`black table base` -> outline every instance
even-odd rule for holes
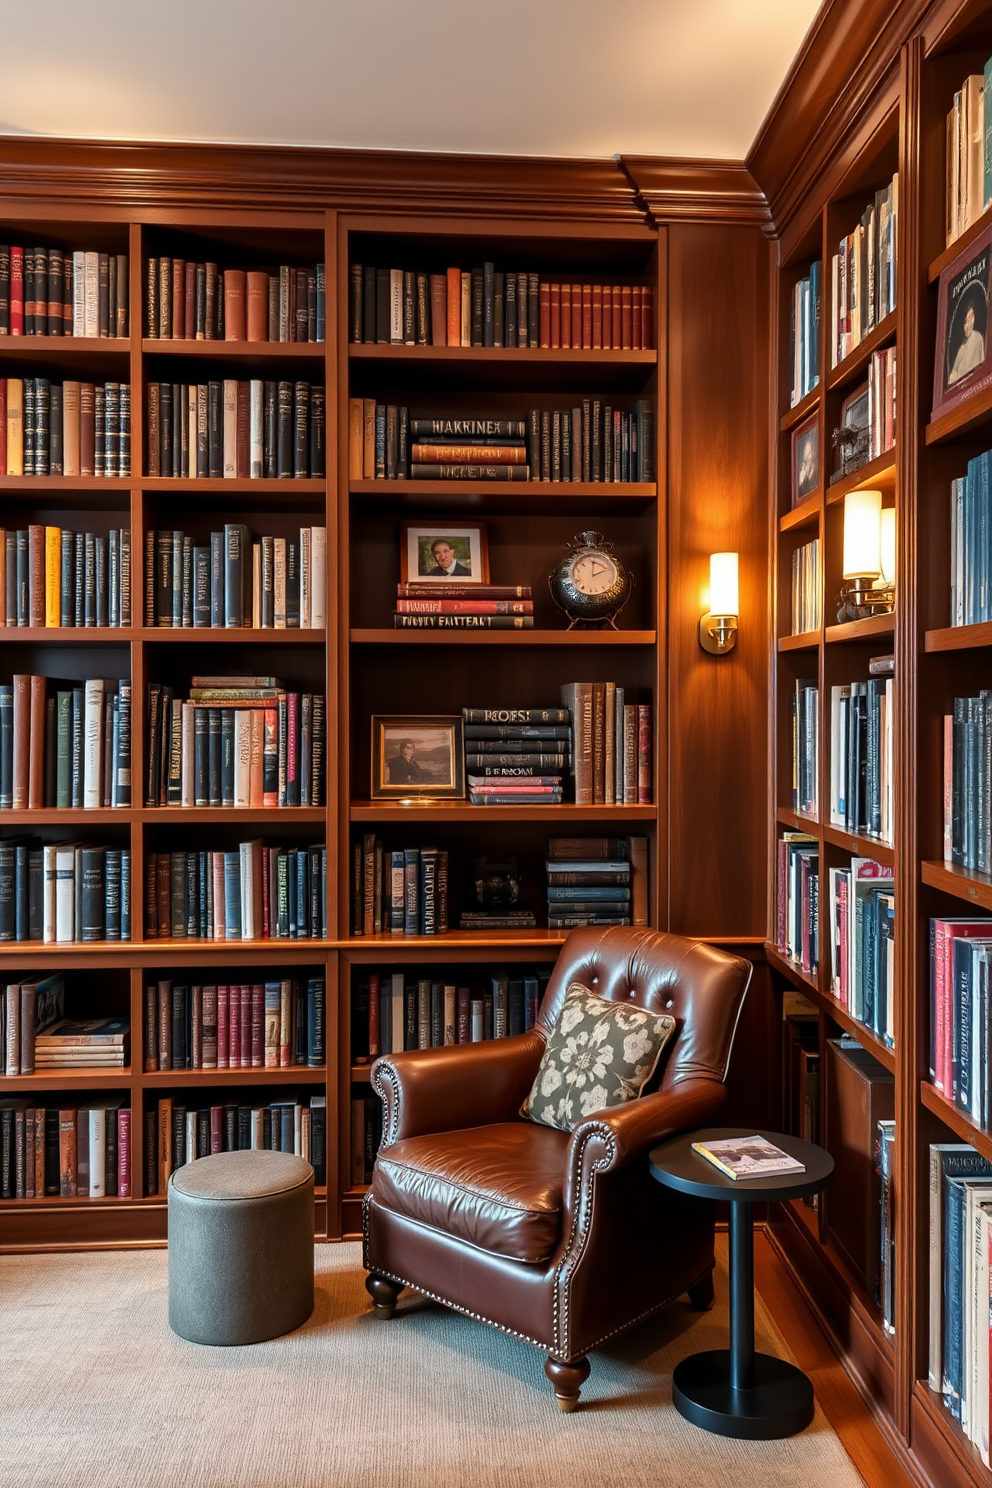
[[[814,1400],[812,1385],[804,1373],[786,1361],[761,1353],[752,1355],[753,1385],[738,1389],[731,1383],[732,1359],[730,1350],[714,1350],[694,1355],[678,1364],[673,1374],[673,1402],[680,1414],[695,1425],[713,1434],[749,1440],[768,1440],[788,1437],[804,1429],[814,1418]]]

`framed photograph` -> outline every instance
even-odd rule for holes
[[[464,771],[463,725],[462,716],[372,715],[371,799],[457,799],[465,796]]]
[[[992,264],[992,230],[990,226],[942,272],[939,283],[933,412],[935,416],[947,410],[992,380],[989,341],[990,268]]]
[[[869,386],[866,382],[849,394],[841,404],[839,427],[833,431],[832,439],[835,455],[834,468],[831,477],[831,484],[861,468],[868,461],[869,441]]]
[[[792,507],[796,506],[818,489],[820,482],[820,456],[817,413],[814,413],[793,431],[792,440]]]
[[[447,584],[489,583],[488,551],[485,522],[444,523],[433,521],[408,521],[402,523],[400,563],[402,583]]]

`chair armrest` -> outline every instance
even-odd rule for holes
[[[717,1122],[727,1099],[727,1087],[716,1078],[696,1078],[683,1081],[670,1090],[643,1097],[624,1105],[591,1114],[576,1125],[571,1135],[564,1201],[566,1212],[574,1211],[587,1190],[593,1175],[613,1170],[645,1154],[658,1144],[682,1131]]]
[[[544,1040],[535,1029],[521,1035],[478,1043],[404,1052],[381,1057],[372,1065],[372,1086],[384,1103],[383,1147],[407,1137],[513,1120],[533,1082],[544,1050]]]

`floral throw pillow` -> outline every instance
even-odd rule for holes
[[[662,1051],[675,1029],[674,1017],[650,1013],[628,1004],[606,1000],[576,982],[569,986],[530,1093],[521,1109],[521,1115],[537,1123],[569,1132],[585,1115],[637,1099],[655,1071]]]

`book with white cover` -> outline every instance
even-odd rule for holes
[[[693,1150],[734,1180],[769,1177],[806,1171],[805,1165],[759,1135],[721,1140],[711,1143],[693,1142]]]

